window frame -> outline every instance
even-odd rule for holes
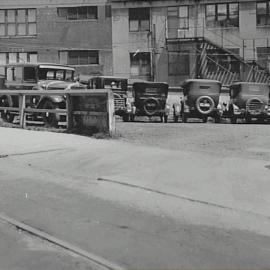
[[[239,2],[232,2],[228,3],[224,2],[224,3],[205,4],[205,17],[206,27],[212,28],[210,27],[235,28],[239,28]],[[237,22],[238,23],[234,23],[235,18],[232,18],[236,15],[232,13],[233,8],[232,7],[233,5],[237,5],[237,12],[236,16]],[[223,14],[219,13],[221,9],[220,8],[225,5],[226,15],[223,11]],[[214,10],[212,13],[210,7],[214,8]],[[224,19],[221,19],[223,15]]]
[[[257,2],[256,3],[256,25],[260,27],[266,27],[270,26],[270,1],[259,1]],[[264,4],[266,5],[265,9],[265,13],[259,13],[259,7],[258,9],[259,4]],[[265,17],[264,20],[265,18],[265,23],[259,23],[259,20],[263,20],[260,18],[264,16]]]
[[[135,78],[142,77],[150,77],[151,75],[151,71],[152,67],[151,62],[151,53],[149,52],[141,52],[137,53],[135,52],[131,52],[130,55],[130,73],[131,77],[137,77]],[[133,74],[132,71],[132,66],[137,66],[139,71],[138,74]],[[145,64],[144,60],[148,59],[147,58],[149,59],[149,63]],[[149,71],[145,73],[144,74],[143,69],[149,69]],[[137,58],[136,61],[134,61],[135,57]],[[137,65],[133,64],[135,63],[139,63]],[[143,59],[144,58],[146,59]]]
[[[129,8],[129,32],[150,32],[150,25],[151,13],[150,8],[146,7],[144,8]],[[133,22],[137,22],[137,29],[132,30],[131,25],[132,20]],[[147,23],[147,27],[144,28],[142,25],[142,21],[143,22],[146,21]],[[144,12],[141,11],[145,10],[144,11]],[[145,14],[142,13],[146,12],[145,13]]]
[[[98,20],[99,14],[98,10],[98,6],[76,6],[74,7],[58,7],[57,10],[58,17],[60,17],[65,19],[68,21],[79,21],[94,20]],[[93,11],[95,12],[91,12],[91,10]],[[82,15],[84,14],[85,16]]]
[[[17,9],[0,9],[1,14],[0,25],[2,32],[0,32],[0,37],[12,37],[16,36],[17,37],[36,36],[37,34],[37,9],[33,8],[21,8]],[[19,16],[20,11],[24,11],[24,21],[21,21],[21,19],[20,14]],[[31,11],[34,11],[34,20],[30,18],[30,15]],[[30,28],[31,30],[30,26],[32,26],[35,25],[33,33],[31,33]],[[14,16],[12,17],[8,16],[8,14],[14,14]],[[22,30],[23,28],[23,32],[20,32],[20,28]]]
[[[100,65],[100,58],[99,51],[97,50],[68,50],[67,53],[67,65],[78,66]],[[97,60],[92,62],[91,59],[94,59]],[[85,57],[83,57],[83,54],[85,54]],[[74,61],[75,58],[75,63]]]

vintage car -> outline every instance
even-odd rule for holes
[[[80,79],[79,81],[83,84],[87,85],[87,89],[112,89],[114,96],[114,100],[115,114],[121,116],[124,122],[129,121],[133,117],[134,113],[133,101],[131,93],[128,92],[128,80],[125,78],[116,77],[112,76],[96,76],[80,75]]]
[[[72,90],[79,89],[87,89],[84,85],[80,84],[74,79],[75,69],[69,66],[63,65],[44,63],[16,63],[12,64],[9,64],[2,66],[4,71],[2,83],[2,88],[8,90],[40,90],[40,92],[54,90],[63,90],[68,89]],[[66,100],[64,95],[56,96],[54,95],[50,96],[35,95],[26,97],[26,107],[42,109],[66,109]],[[58,114],[44,113],[41,115],[34,114],[27,117],[34,118],[41,116],[46,126],[58,126],[58,123],[62,120],[64,121],[65,116]],[[2,95],[0,98],[0,106],[5,107],[19,107],[19,103],[18,96],[8,95]],[[13,122],[14,118],[18,112],[9,111],[7,110],[2,110],[1,115],[2,119],[7,122]]]
[[[222,112],[219,105],[219,100],[221,89],[221,84],[218,80],[196,79],[189,79],[184,82],[182,86],[183,90],[183,98],[181,102],[181,114],[182,122],[186,123],[189,118],[197,118],[202,119],[203,122],[207,122],[208,117],[212,117],[217,124],[221,121],[221,116]]]
[[[228,116],[233,124],[237,122],[237,119],[245,119],[246,123],[250,123],[252,120],[254,118],[261,122],[263,122],[270,119],[270,115],[269,96],[270,90],[269,85],[265,84],[249,82],[234,82],[230,87],[230,98],[228,106]]]
[[[133,82],[134,103],[136,110],[134,116],[149,116],[147,117],[159,116],[162,122],[167,122],[170,111],[170,107],[167,103],[168,89],[169,88],[167,83],[159,82]]]

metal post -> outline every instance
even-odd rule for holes
[[[66,116],[67,126],[67,130],[72,130],[74,126],[73,119],[73,100],[71,95],[70,94],[66,94],[66,108],[67,112]]]
[[[19,97],[19,101],[20,117],[20,127],[25,128],[26,124],[26,123],[25,119],[26,121],[25,112],[25,96],[24,94],[20,94]]]

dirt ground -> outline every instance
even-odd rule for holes
[[[270,160],[270,142],[269,138],[270,124],[247,124],[241,123],[234,125],[228,123],[216,124],[211,122],[210,118],[207,123],[200,123],[200,119],[191,123],[167,123],[149,122],[149,119],[138,119],[136,123],[129,123],[117,122],[116,128],[119,139],[133,144],[153,146],[177,151],[184,150],[182,151],[204,152],[211,153],[220,156],[224,156],[247,157],[259,159]]]

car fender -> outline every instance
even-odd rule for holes
[[[65,104],[66,100],[64,96],[42,96],[39,101],[38,106],[37,104],[37,108],[42,108],[44,104],[47,100],[52,101],[50,102],[54,103],[58,104],[64,102]]]

